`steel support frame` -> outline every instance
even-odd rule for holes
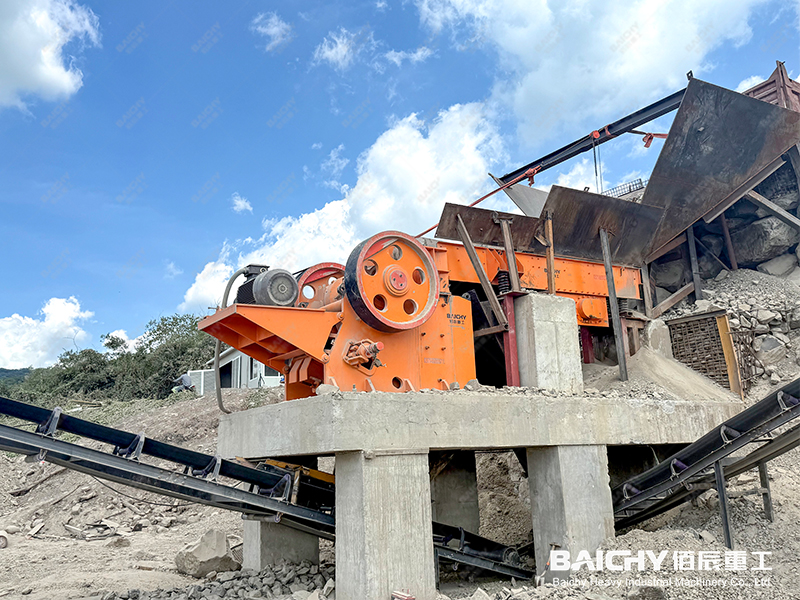
[[[590,134],[499,178],[503,183],[507,183],[521,176],[532,169],[536,172],[541,172],[559,164],[625,133],[629,132],[670,112],[679,108],[687,88],[685,88],[597,130],[598,138]]]

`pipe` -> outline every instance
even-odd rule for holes
[[[221,341],[217,338],[215,346],[214,366],[215,374],[215,381],[216,397],[218,406],[221,411],[226,414],[231,414],[230,410],[226,409],[223,403],[221,391],[221,383],[219,359],[220,359]],[[227,300],[233,283],[237,277],[245,272],[247,267],[243,267],[236,271],[229,280],[226,286],[222,300],[221,307],[224,310],[227,306]]]

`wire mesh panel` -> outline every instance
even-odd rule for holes
[[[701,316],[690,319],[680,319],[667,323],[669,328],[673,353],[676,359],[713,380],[723,387],[731,389],[728,372],[716,317],[718,313],[711,313],[707,316]]]
[[[746,329],[732,332],[731,334],[738,361],[742,386],[745,393],[749,390],[755,380],[759,375],[758,366],[764,367],[756,357],[753,348],[753,344],[755,337],[755,331],[751,329]]]

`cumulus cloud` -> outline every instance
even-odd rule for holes
[[[0,4],[0,106],[13,106],[25,110],[27,97],[33,95],[50,101],[70,98],[83,84],[83,73],[76,65],[75,57],[67,53],[66,46],[74,41],[82,45],[100,46],[99,20],[91,10],[71,0],[3,0]]]
[[[231,202],[233,210],[237,213],[248,212],[252,213],[253,211],[252,205],[250,203],[246,198],[240,196],[238,192],[234,192],[231,198]]]
[[[433,54],[433,52],[430,48],[423,46],[412,52],[406,51],[390,51],[385,54],[385,58],[399,67],[406,60],[413,64],[423,62]]]
[[[265,264],[294,271],[323,261],[344,262],[352,249],[362,240],[379,231],[395,229],[415,235],[437,221],[445,202],[464,204],[475,199],[493,187],[485,173],[505,159],[505,151],[498,132],[488,117],[481,103],[450,106],[428,122],[413,114],[395,121],[356,161],[356,183],[344,193],[344,198],[329,202],[315,211],[263,222],[264,233],[258,238],[245,240],[226,246],[218,260],[207,264],[186,294],[180,310],[204,309],[222,295],[228,277],[234,269],[250,263]]]
[[[89,338],[89,334],[80,325],[93,316],[93,312],[81,310],[80,304],[75,297],[61,298],[54,298],[47,301],[37,317],[27,317],[16,314],[0,319],[0,366],[7,368],[43,367],[54,364],[59,354],[66,350],[79,346]]]
[[[341,26],[338,32],[330,32],[315,49],[313,55],[313,63],[318,64],[326,63],[338,71],[345,71],[354,63],[359,55],[366,50],[374,49],[376,45],[372,31],[367,26],[356,32],[352,32]]]
[[[197,274],[193,283],[184,295],[184,300],[178,307],[182,312],[205,311],[210,307],[219,306],[221,302],[227,282],[234,271],[233,267],[227,263],[228,247],[226,243],[218,260],[206,264],[201,272]]]
[[[316,150],[321,149],[323,145],[321,142],[316,142],[312,144],[311,149]]]
[[[265,48],[266,52],[272,52],[289,43],[294,36],[293,30],[292,26],[284,21],[275,12],[261,13],[254,18],[251,24],[251,30],[268,39]]]
[[[456,46],[466,49],[487,46],[497,51],[501,62],[491,98],[496,105],[510,110],[517,120],[521,139],[542,139],[567,128],[602,125],[591,121],[628,113],[686,85],[686,71],[692,69],[696,76],[711,70],[706,56],[725,42],[738,46],[747,42],[752,34],[748,21],[755,6],[764,0],[655,0],[637,0],[540,2],[535,6],[520,0],[416,0],[422,22],[433,32],[449,31],[456,40]],[[459,39],[468,39],[472,43],[462,44]]]
[[[764,77],[758,75],[754,75],[741,81],[735,89],[735,91],[739,92],[743,92],[765,81]]]

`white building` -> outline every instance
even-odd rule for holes
[[[281,384],[281,377],[279,373],[269,367],[233,348],[229,347],[220,354],[220,380],[222,388],[250,388],[273,387]],[[201,395],[214,390],[214,360],[210,359],[206,364],[207,369],[188,371],[197,392]]]

